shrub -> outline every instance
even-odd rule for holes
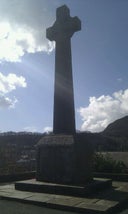
[[[126,166],[123,161],[117,161],[112,158],[110,154],[108,154],[108,153],[104,155],[101,153],[95,153],[94,155],[93,170],[96,172],[101,172],[116,173],[125,173],[126,169]]]

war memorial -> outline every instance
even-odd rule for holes
[[[61,7],[56,10],[56,20],[52,27],[48,28],[46,34],[47,38],[51,41],[56,41],[55,60],[55,77],[54,100],[54,105],[53,128],[53,135],[47,136],[42,138],[38,144],[37,161],[37,180],[41,181],[45,181],[57,183],[72,184],[85,184],[92,179],[91,169],[92,159],[92,154],[91,147],[87,141],[86,144],[81,136],[76,134],[75,125],[75,113],[74,104],[73,83],[71,51],[71,38],[75,32],[81,30],[81,22],[78,17],[70,17],[70,12],[66,5]]]
[[[28,203],[41,206],[68,211],[73,211],[79,213],[115,213],[118,209],[128,201],[128,188],[126,183],[120,183],[116,182],[112,184],[112,179],[97,179],[93,178],[92,168],[93,154],[93,150],[88,136],[78,133],[76,133],[75,122],[74,94],[73,87],[72,61],[71,48],[71,39],[74,33],[81,30],[81,22],[78,17],[71,17],[69,9],[66,5],[57,8],[56,15],[56,20],[52,27],[47,28],[46,33],[46,37],[51,41],[56,41],[55,56],[54,106],[53,115],[53,133],[45,136],[37,143],[37,160],[36,179],[34,179],[16,182],[14,186],[3,188],[3,193],[0,187],[0,196],[4,198],[15,200],[25,203]]]
[[[55,56],[55,70],[54,93],[53,127],[53,134],[47,135],[41,138],[37,145],[37,158],[36,179],[37,183],[29,185],[29,183],[17,183],[16,186],[17,189],[34,190],[41,192],[43,191],[54,194],[55,193],[61,194],[85,196],[103,188],[110,187],[112,183],[110,179],[101,179],[99,180],[93,179],[92,170],[93,154],[93,150],[89,138],[79,133],[76,133],[75,122],[74,92],[73,87],[72,61],[71,46],[71,39],[74,33],[81,30],[81,20],[77,17],[71,17],[69,8],[65,5],[64,5],[56,9],[56,20],[52,27],[47,28],[46,33],[46,37],[51,41],[56,41]],[[37,182],[42,182],[39,186]]]

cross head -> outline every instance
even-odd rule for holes
[[[56,12],[56,20],[52,27],[48,28],[46,32],[46,37],[51,41],[57,41],[69,38],[71,38],[73,34],[77,31],[81,30],[81,22],[78,17],[72,17],[71,18],[69,9],[66,5],[62,5],[64,6],[59,7]]]

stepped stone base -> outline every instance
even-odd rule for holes
[[[1,202],[5,199],[6,200],[16,201],[21,202],[23,206],[27,203],[32,206],[29,206],[31,212],[33,205],[37,205],[37,209],[38,211],[38,206],[42,206],[42,213],[43,211],[43,207],[53,209],[57,209],[59,213],[68,211],[72,211],[76,213],[93,214],[110,214],[119,213],[120,209],[125,209],[128,203],[128,183],[126,182],[113,182],[112,184],[112,188],[108,188],[103,190],[105,191],[100,191],[95,194],[88,197],[83,197],[71,196],[52,194],[46,193],[42,193],[23,191],[17,190],[14,188],[14,184],[6,184],[0,185],[0,194]],[[44,211],[44,212],[49,213],[49,209],[48,211]],[[37,182],[35,179],[33,182]],[[17,212],[15,211],[15,209],[13,213]],[[53,210],[53,212],[57,212],[55,211]]]
[[[75,186],[58,184],[52,183],[40,182],[33,179],[32,180],[20,181],[15,183],[15,189],[18,190],[31,192],[46,193],[51,194],[66,195],[83,197],[87,196],[91,196],[95,193],[102,191],[107,188],[107,189],[111,187],[112,187],[112,180],[110,179],[102,179],[98,178],[96,179],[95,179],[91,182],[87,184],[84,186]]]
[[[87,184],[87,183],[92,181],[92,159],[93,153],[92,148],[88,139],[89,138],[85,139],[85,138],[86,137],[81,134],[78,134],[74,135],[54,135],[44,136],[39,142],[37,146],[37,172],[36,177],[38,181],[42,181],[47,182],[63,184],[76,185],[82,185]]]

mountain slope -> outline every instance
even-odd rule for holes
[[[116,137],[127,137],[128,139],[128,116],[126,116],[122,118],[115,121],[107,126],[107,128],[102,132],[103,134],[104,135]]]

